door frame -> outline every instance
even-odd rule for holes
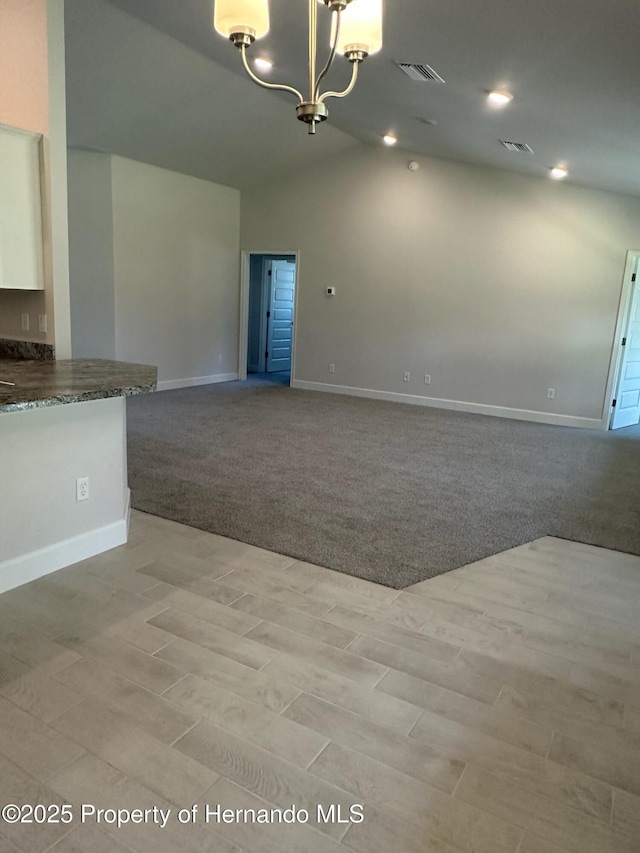
[[[618,386],[623,357],[622,339],[628,326],[630,308],[634,282],[631,280],[640,256],[640,249],[636,250],[629,250],[627,253],[615,330],[613,339],[609,372],[606,386],[601,425],[602,430],[610,430],[613,413],[611,404]],[[637,281],[635,286],[640,286]]]
[[[290,384],[293,384],[295,373],[295,364],[297,333],[298,298],[300,277],[300,254],[299,250],[272,249],[266,250],[241,250],[240,279],[240,298],[238,379],[242,381],[247,379],[249,306],[250,274],[250,255],[289,255],[295,257],[296,271],[294,307],[294,320],[292,340],[292,350]]]

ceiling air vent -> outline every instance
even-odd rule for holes
[[[499,140],[502,145],[510,151],[515,152],[528,153],[533,154],[533,149],[527,144],[513,141]]]
[[[412,79],[424,82],[430,82],[445,83],[444,79],[440,77],[434,69],[427,65],[423,64],[396,63],[400,69]]]

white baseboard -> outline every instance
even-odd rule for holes
[[[182,388],[233,381],[239,379],[239,375],[236,371],[235,373],[218,374],[207,376],[186,378],[174,380],[164,380],[157,383],[157,391],[172,390]]]
[[[587,418],[569,415],[511,408],[406,394],[299,380],[293,380],[290,387],[306,390],[325,392],[437,408],[548,424],[589,429],[602,429],[602,421],[598,418]]]
[[[128,536],[128,515],[123,519],[98,529],[82,534],[10,560],[0,563],[0,594],[68,566],[126,543]]]

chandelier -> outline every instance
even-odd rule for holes
[[[309,93],[307,98],[295,87],[284,84],[270,83],[260,78],[248,64],[247,50],[255,40],[265,35],[269,29],[269,13],[268,0],[214,0],[214,27],[222,35],[228,38],[239,48],[244,67],[251,79],[264,88],[288,92],[298,97],[297,118],[308,125],[309,134],[315,134],[316,124],[325,120],[329,116],[325,101],[330,98],[343,98],[351,92],[356,84],[360,64],[367,56],[380,51],[382,44],[382,0],[309,0],[309,56],[308,61]],[[317,73],[317,52],[318,2],[323,3],[332,13],[330,44],[327,60],[321,71]],[[352,64],[351,80],[344,90],[320,92],[321,85],[339,52]]]

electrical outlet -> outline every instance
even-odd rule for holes
[[[89,500],[89,477],[85,477],[83,478],[78,478],[76,482],[76,498],[77,502]]]
[[[334,363],[330,363],[329,366],[329,373],[335,373],[335,365]]]
[[[404,374],[403,381],[407,382],[410,381],[410,373],[409,371],[405,371]]]
[[[551,400],[555,398],[555,389],[553,388],[548,388],[547,394],[547,398]]]
[[[431,375],[429,374],[425,374],[424,381],[425,384],[427,385],[431,384]]]
[[[28,313],[21,313],[21,327],[23,331],[29,331],[30,327],[30,319]]]
[[[39,332],[43,333],[47,333],[47,314],[39,314],[38,317]]]

